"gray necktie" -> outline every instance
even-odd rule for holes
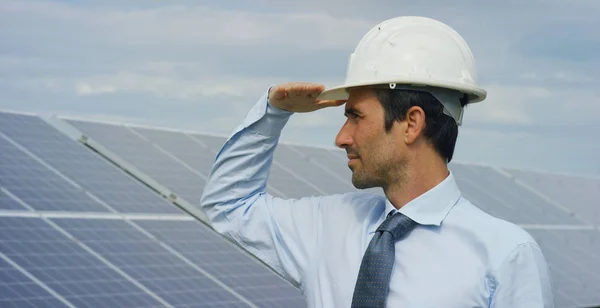
[[[411,230],[415,227],[416,223],[412,219],[397,211],[394,215],[389,215],[379,227],[371,240],[362,260],[353,296],[352,305],[353,308],[362,307],[385,307],[386,300],[389,290],[389,284],[392,270],[395,258],[395,243]]]

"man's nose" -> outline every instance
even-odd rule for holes
[[[348,147],[352,145],[352,140],[350,132],[349,134],[349,129],[347,123],[347,121],[342,127],[338,133],[335,140],[336,146],[341,147],[339,148],[344,148]]]

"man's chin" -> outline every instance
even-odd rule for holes
[[[362,179],[358,177],[356,177],[356,173],[353,173],[352,182],[353,186],[358,189],[366,189],[375,187],[376,185],[373,181],[369,181],[365,179]]]

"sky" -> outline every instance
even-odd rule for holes
[[[506,0],[499,2],[467,0],[461,1],[427,0],[423,1],[375,0],[371,1],[337,0],[276,1],[272,0],[208,1],[109,0],[103,1],[54,1],[0,0],[0,110],[31,112],[44,116],[68,116],[112,122],[150,125],[229,136],[270,85],[292,81],[318,82],[330,87],[344,82],[348,56],[365,33],[383,20],[402,15],[418,15],[437,19],[451,26],[467,41],[476,59],[480,85],[489,93],[486,101],[466,107],[455,154],[455,161],[523,169],[600,177],[600,62],[599,1],[593,0]],[[282,134],[281,141],[332,148],[336,134],[345,120],[342,108],[330,108],[307,114],[294,114]]]

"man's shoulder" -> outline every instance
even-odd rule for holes
[[[482,210],[467,199],[462,198],[452,212],[452,222],[458,224],[467,229],[469,233],[484,245],[488,251],[500,259],[495,262],[499,262],[519,248],[525,246],[533,247],[539,249],[538,244],[531,234],[522,227],[515,223],[492,215]]]

